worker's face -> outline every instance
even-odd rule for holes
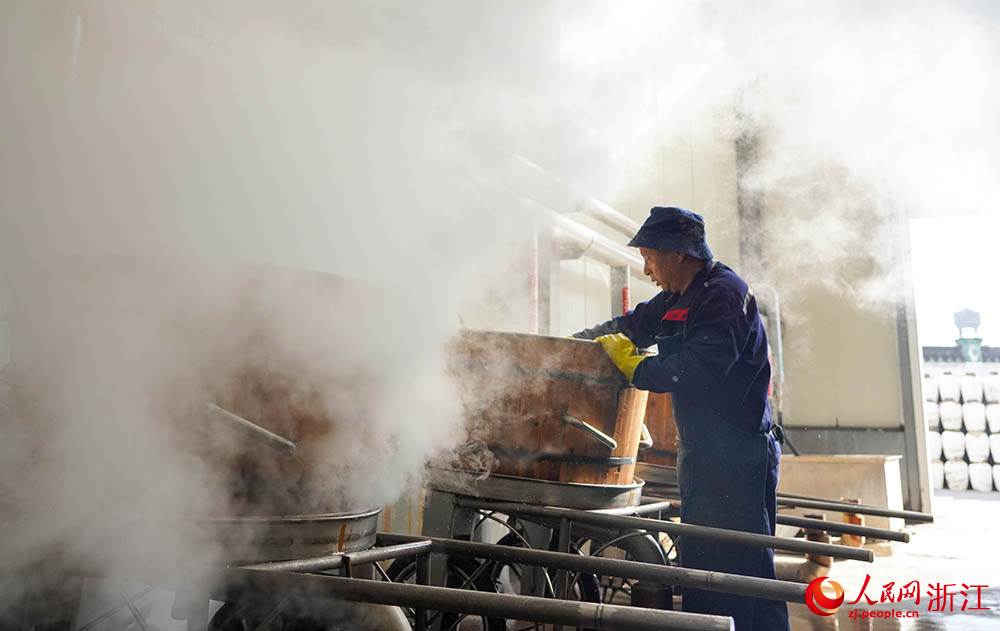
[[[658,286],[663,290],[670,292],[678,292],[682,280],[681,265],[684,259],[684,254],[676,252],[639,247],[640,253],[644,260],[644,273]]]

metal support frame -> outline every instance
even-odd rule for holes
[[[124,597],[121,601],[92,620],[84,624],[80,625],[78,631],[88,631],[106,620],[115,614],[123,608],[125,608],[130,600],[133,604],[154,590],[154,586],[149,585],[130,597]]]
[[[655,514],[657,519],[661,519],[664,512],[669,515],[677,512],[678,505],[676,501],[665,499],[657,499],[653,501],[647,501],[637,506],[632,506],[617,508],[595,510],[590,512],[604,514],[634,516],[646,516]],[[647,500],[646,494],[641,500]]]
[[[585,511],[511,503],[494,502],[458,497],[455,505],[471,508],[499,511],[508,514],[528,515],[536,517],[558,520],[565,517],[575,522],[609,528],[633,530],[644,530],[667,533],[673,537],[682,536],[705,539],[722,543],[731,543],[756,547],[824,555],[839,558],[873,562],[874,554],[872,550],[839,545],[814,543],[794,539],[665,521],[636,517],[604,514]]]
[[[895,510],[874,506],[848,503],[830,500],[813,499],[803,496],[798,496],[791,494],[778,494],[776,503],[780,506],[808,508],[886,517],[893,518],[899,518],[909,521],[930,523],[935,520],[930,514],[906,510]]]
[[[652,563],[561,553],[552,551],[455,540],[442,538],[425,538],[379,533],[379,543],[392,544],[422,540],[432,541],[432,553],[488,559],[504,563],[512,563],[648,581],[659,583],[790,602],[801,602],[805,594],[806,585],[791,582],[662,565]]]
[[[902,423],[904,439],[903,473],[907,481],[904,505],[913,510],[931,511],[931,484],[926,444],[927,426],[923,411],[922,377],[920,367],[921,353],[917,338],[912,283],[903,274],[901,291],[895,305],[896,342],[900,374]],[[907,269],[911,263],[909,233],[906,214],[901,212],[896,219],[903,244],[903,249],[897,266],[901,269]]]
[[[558,535],[558,551],[565,554],[570,552],[571,534],[571,524],[566,518],[560,520]],[[554,597],[564,600],[567,598],[568,588],[568,570],[561,568],[556,571],[556,579],[553,591]],[[553,631],[563,631],[563,625],[554,625]]]
[[[856,535],[879,539],[908,543],[910,538],[909,533],[886,529],[820,519],[811,519],[797,516],[777,514],[776,523],[782,525],[787,525],[814,529],[836,534],[847,534]],[[848,506],[843,506],[840,512],[845,512],[849,510]]]
[[[424,513],[422,534],[440,537],[471,536],[473,530],[472,515],[471,511],[461,511],[461,515],[456,514],[455,497],[452,493],[441,491],[431,488],[428,492],[424,508]],[[434,558],[429,561],[429,584],[446,585],[447,567],[447,558]]]
[[[331,598],[485,616],[532,620],[549,624],[560,624],[609,630],[631,631],[678,630],[730,631],[735,628],[732,619],[728,617],[582,602],[570,602],[536,597],[489,593],[440,587],[352,579],[341,577],[232,568],[216,570],[211,573],[214,598],[229,601],[266,594],[294,591],[302,602],[325,602]]]
[[[118,587],[119,594],[123,599],[133,618],[142,631],[150,631],[150,628],[145,618],[135,605],[132,598],[128,593],[124,585],[119,584]]]
[[[776,494],[778,506],[810,508],[840,512],[844,512],[903,519],[912,522],[923,522],[930,523],[934,521],[933,514],[909,510],[898,510],[864,504],[858,504],[809,495],[779,492]],[[657,472],[660,477],[660,481],[646,481],[646,487],[647,491],[654,489],[657,494],[666,495],[667,499],[657,501],[676,501],[679,496],[677,489],[676,467],[657,467]]]
[[[776,519],[777,524],[813,529],[835,534],[843,534],[863,536],[870,538],[887,540],[908,543],[910,538],[909,533],[879,528],[869,527],[843,522],[839,522],[822,519],[810,519],[810,518],[779,514]]]
[[[534,230],[532,245],[532,254],[531,299],[534,312],[531,316],[534,324],[533,329],[536,333],[546,335],[551,334],[555,323],[558,322],[557,302],[554,298],[558,291],[555,278],[555,273],[558,269],[558,263],[550,230],[539,227]]]
[[[776,518],[777,524],[817,529],[836,534],[849,534],[894,541],[908,543],[910,538],[909,533],[886,529],[820,519],[810,519],[796,516],[777,514]],[[676,507],[673,500],[662,500],[649,505],[653,509],[649,509],[644,505],[632,509],[636,515],[640,509],[646,514],[662,511],[663,506]],[[616,514],[630,514],[620,509]]]
[[[384,547],[377,547],[349,553],[338,553],[326,556],[277,562],[248,565],[245,569],[260,569],[276,571],[301,573],[318,572],[347,567],[363,565],[389,559],[406,558],[426,554],[430,548],[430,542],[420,541],[415,541],[402,544]]]
[[[416,584],[425,586],[430,584],[430,570],[429,555],[423,554],[417,557],[416,574]],[[426,631],[428,623],[427,612],[427,608],[418,606],[415,610],[415,631]]]

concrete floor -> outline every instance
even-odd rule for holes
[[[804,604],[789,606],[793,630],[870,630],[874,631],[907,630],[919,631],[1000,629],[1000,493],[955,492],[941,491],[936,494],[934,502],[935,523],[906,527],[911,534],[910,544],[890,543],[876,545],[876,561],[871,564],[855,561],[836,562],[831,569],[829,577],[843,585],[846,597],[836,616],[824,617],[816,616]],[[893,594],[898,594],[900,586],[915,580],[920,582],[919,606],[912,598],[902,602],[868,604],[864,597],[855,605],[846,604],[858,597],[867,574],[872,577],[865,591],[868,597],[879,600],[885,584],[894,581]],[[927,611],[932,598],[927,594],[930,583],[939,584],[953,583],[948,593],[954,593],[954,612]],[[969,607],[976,607],[975,589],[967,590],[969,602],[965,612],[960,611],[964,598],[960,593],[962,583],[983,585],[981,606],[989,610],[969,611]],[[866,613],[892,611],[917,611],[918,618],[861,618]]]

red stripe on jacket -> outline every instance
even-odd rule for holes
[[[675,321],[686,321],[689,309],[690,308],[686,308],[682,310],[668,310],[663,317],[662,320]]]

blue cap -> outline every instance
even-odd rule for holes
[[[644,247],[657,250],[666,250],[684,253],[696,258],[705,260],[712,259],[713,255],[707,243],[705,235],[705,226],[703,217],[688,210],[676,207],[652,207],[650,215],[627,246]]]

